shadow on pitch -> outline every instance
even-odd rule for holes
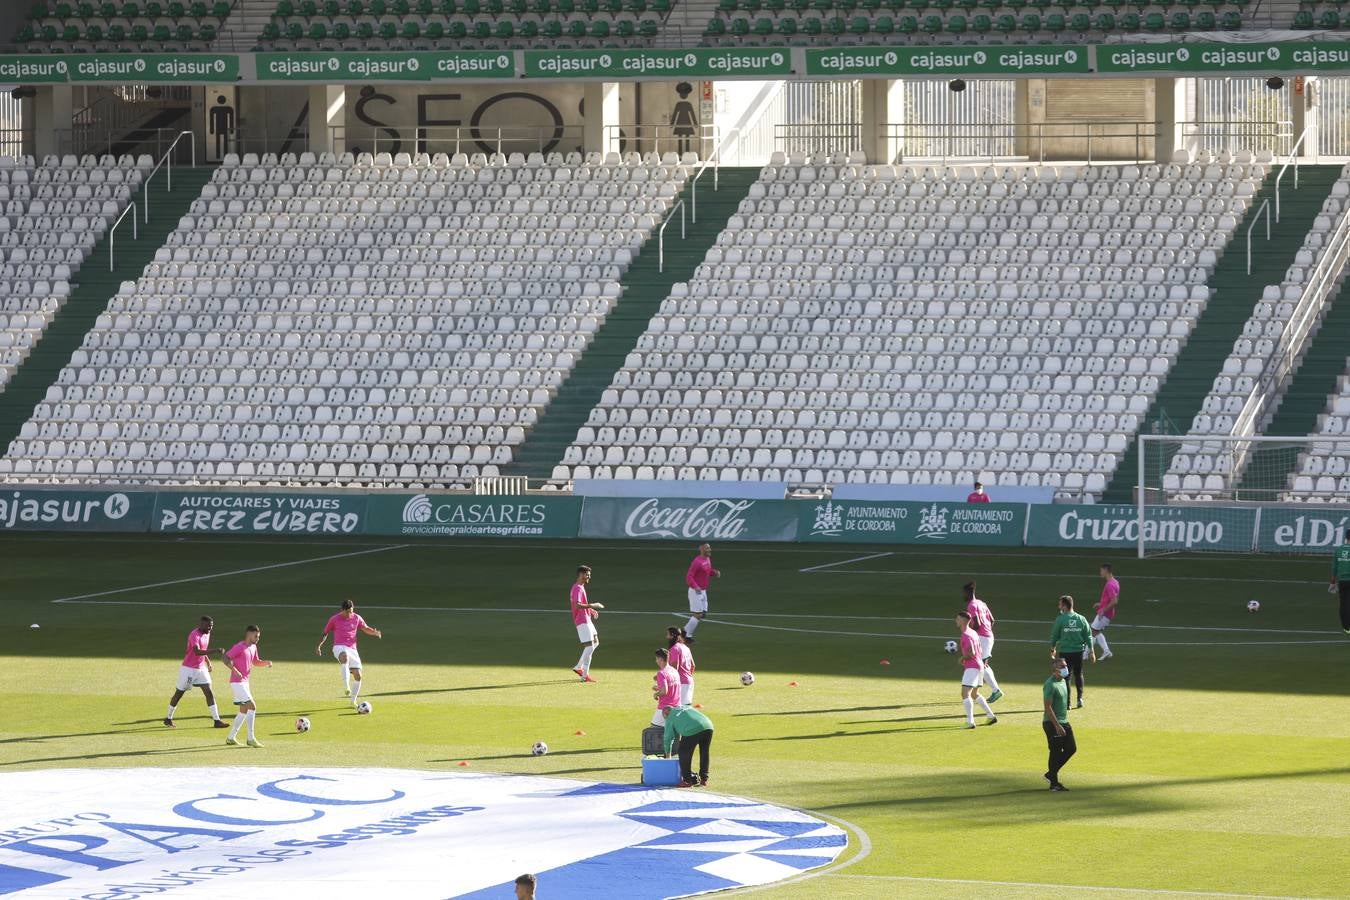
[[[489,685],[467,686],[433,689],[424,689],[370,693],[363,695],[369,697],[395,697],[439,694],[461,692],[495,690],[526,687],[551,685],[577,682],[576,678],[561,678],[557,679]]]
[[[839,713],[870,712],[938,707],[951,705],[945,702],[933,702],[931,703],[907,704],[843,708],[800,710],[767,711],[735,714],[735,718],[748,717],[775,717],[797,715],[822,715]],[[723,688],[729,690],[734,688]]]
[[[170,731],[160,724],[158,728],[138,728],[123,730],[116,730],[60,734],[26,736],[0,739],[0,745],[6,744],[32,742],[39,742],[69,738],[95,737],[149,733],[157,731]],[[157,724],[162,720],[151,720]]]
[[[432,763],[455,763],[461,761],[476,762],[534,758],[533,754],[529,752],[508,754],[473,757],[460,757],[448,759],[439,759],[427,760]],[[586,749],[566,750],[551,750],[547,756],[554,757],[614,752],[634,749],[632,748],[590,748]],[[608,768],[621,768],[619,767],[604,767]]]
[[[41,758],[30,758],[0,763],[0,767],[44,763],[99,760],[113,758],[140,758],[187,753],[208,752],[218,750],[225,746],[222,742],[218,746],[214,743],[208,746],[198,746],[162,749],[154,749]]]
[[[808,734],[795,734],[772,737],[737,739],[735,743],[746,743],[823,740],[841,738],[850,738],[909,733],[954,730],[964,727],[965,717],[962,713],[846,722],[840,724],[861,724],[941,722],[952,724],[932,725],[916,725],[861,731],[836,730],[832,732]],[[996,711],[999,717],[1023,715],[1043,715],[1043,710],[1006,710]],[[980,728],[989,727],[984,724],[983,712],[977,712],[976,716]],[[931,704],[947,706],[951,704]]]

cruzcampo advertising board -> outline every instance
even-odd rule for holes
[[[586,51],[529,51],[525,53],[525,78],[631,78],[635,77],[710,78],[776,76],[792,74],[791,53],[784,48],[736,48],[669,50],[654,49]]]
[[[1251,551],[1257,512],[1251,507],[1168,506],[1148,506],[1144,518],[1144,540],[1149,547],[1160,550]],[[1138,511],[1134,505],[1045,505],[1032,507],[1027,537],[1027,546],[1052,547],[1135,547],[1139,539]]]
[[[970,75],[987,74],[1068,74],[1089,72],[1088,47],[1074,45],[1018,46],[987,45],[979,47],[907,47],[885,48],[844,47],[806,50],[806,74],[816,76]]]

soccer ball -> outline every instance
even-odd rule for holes
[[[538,741],[534,743],[531,751],[534,756],[542,756],[547,754],[549,750],[548,745],[542,741]]]
[[[1260,603],[1256,600],[1250,600],[1247,604],[1247,610],[1250,612],[1258,612],[1260,608]]]
[[[947,653],[952,654],[956,653],[958,649],[958,643],[954,640],[948,640],[946,643],[944,648]]]
[[[311,728],[311,724],[309,719],[305,717],[299,717],[295,723],[295,728],[297,732],[302,733],[308,732]]]
[[[740,679],[741,683],[745,686],[753,685],[755,681],[755,677],[752,673],[747,671],[741,674]]]
[[[372,713],[372,707],[370,703],[366,701],[360,701],[355,708],[357,713],[363,715]]]

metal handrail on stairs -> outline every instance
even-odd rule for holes
[[[1261,215],[1265,213],[1266,225],[1266,238],[1269,242],[1271,235],[1271,224],[1270,201],[1267,197],[1258,208],[1248,229],[1246,238],[1247,242],[1247,261],[1246,274],[1250,276],[1252,269],[1252,231],[1260,220]]]
[[[732,128],[717,144],[708,158],[704,160],[691,182],[691,220],[697,223],[697,186],[699,180],[707,170],[711,167],[713,171],[713,190],[717,191],[719,187],[719,177],[722,148],[729,142],[733,135],[739,139],[739,128]]]
[[[135,214],[136,206],[134,200],[125,208],[108,231],[109,251],[109,272],[115,271],[115,232],[130,211],[133,230],[133,239],[138,238],[138,218]]]
[[[170,144],[163,156],[146,177],[143,184],[144,221],[148,223],[149,207],[150,185],[154,176],[162,167],[166,167],[166,192],[170,192],[172,188],[172,154],[178,143],[185,136],[189,138],[191,147],[191,167],[196,169],[195,138],[195,132],[186,130],[178,133]]]
[[[684,208],[684,201],[680,199],[660,227],[658,234],[658,271],[664,273],[664,235],[666,227],[673,221],[675,211],[680,211],[681,225],[681,239],[686,238],[686,226]]]
[[[1294,189],[1297,190],[1299,172],[1298,168],[1299,160],[1298,151],[1309,133],[1306,126],[1292,147],[1291,151],[1276,178],[1275,183],[1275,222],[1280,222],[1280,183],[1291,164],[1294,168]]]

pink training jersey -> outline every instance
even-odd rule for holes
[[[583,605],[588,603],[587,594],[584,584],[573,584],[570,597],[570,604],[575,626],[587,624],[596,612]]]
[[[699,556],[694,558],[688,570],[686,577],[687,587],[702,591],[706,591],[711,580],[713,568],[710,557]]]
[[[359,614],[347,617],[339,613],[334,615],[328,620],[323,633],[326,635],[330,633],[334,634],[334,645],[356,648],[357,638],[360,629],[366,627],[366,622]]]
[[[241,641],[234,646],[226,655],[231,661],[234,667],[230,679],[231,684],[247,681],[252,669],[258,660],[258,653],[256,645]]]
[[[205,633],[195,628],[188,636],[185,656],[182,665],[189,668],[205,668],[207,661],[207,656],[199,655],[196,651],[207,651],[209,643],[209,633]]]
[[[668,665],[657,673],[656,680],[658,699],[658,709],[664,709],[668,707],[676,707],[680,705],[680,680],[676,669]]]
[[[1114,619],[1119,604],[1113,605],[1110,609],[1103,611],[1106,604],[1119,597],[1120,587],[1118,580],[1113,577],[1104,584],[1100,600],[1096,608],[1097,613],[1104,615],[1108,619]]]
[[[692,683],[694,666],[691,652],[685,644],[676,643],[669,648],[669,664],[678,671],[680,685]]]
[[[959,644],[960,652],[963,657],[969,656],[971,658],[963,658],[962,665],[964,669],[977,669],[982,668],[981,655],[981,647],[976,632],[968,628],[960,635]]]
[[[993,637],[993,630],[994,618],[990,609],[983,601],[973,597],[968,604],[967,611],[970,615],[978,635],[986,637]]]

